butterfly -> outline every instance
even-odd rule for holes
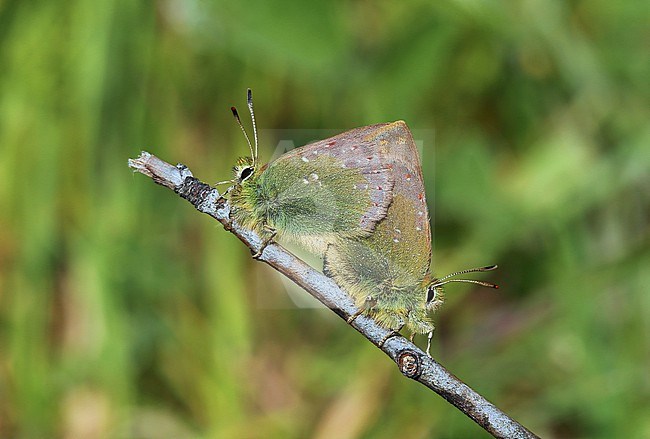
[[[268,164],[260,165],[258,158],[258,140],[252,101],[252,94],[249,88],[247,102],[253,123],[254,143],[253,147],[235,108],[231,109],[246,138],[251,153],[250,157],[240,158],[233,170],[235,178],[226,182],[233,183],[226,192],[231,208],[231,218],[243,226],[257,231],[263,239],[263,246],[254,256],[259,258],[265,246],[277,236],[287,238],[322,256],[330,243],[340,239],[353,239],[370,236],[378,222],[385,216],[392,199],[393,178],[377,139],[370,135],[367,127],[349,131],[336,136],[289,151]]]
[[[231,208],[231,218],[242,226],[256,230],[262,236],[263,244],[253,257],[260,257],[267,244],[277,237],[287,237],[324,258],[324,273],[355,299],[359,310],[349,321],[364,313],[375,319],[383,327],[397,331],[405,327],[413,334],[428,334],[427,354],[434,328],[430,315],[444,302],[443,285],[453,282],[465,282],[493,288],[497,286],[489,282],[452,278],[460,274],[494,270],[496,265],[460,271],[437,279],[431,273],[431,230],[419,155],[410,130],[404,121],[361,127],[287,152],[272,162],[260,166],[258,159],[258,139],[250,88],[247,103],[253,124],[254,142],[253,146],[235,108],[230,108],[248,143],[252,157],[240,158],[233,169],[234,178],[224,196],[228,195]]]
[[[499,288],[490,282],[464,279],[450,279],[457,275],[472,272],[494,270],[496,265],[460,271],[438,279],[432,276],[430,269],[432,253],[429,217],[419,156],[413,137],[406,123],[400,121],[368,127],[379,140],[381,151],[393,176],[392,201],[384,218],[379,222],[371,236],[339,240],[329,245],[325,255],[324,272],[355,299],[360,310],[358,314],[365,313],[377,321],[381,326],[398,331],[405,327],[413,334],[428,334],[427,353],[429,353],[434,326],[430,316],[441,306],[444,300],[443,285],[452,282],[465,282],[493,288]]]

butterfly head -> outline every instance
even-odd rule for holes
[[[426,302],[425,304],[427,311],[432,313],[436,311],[440,307],[444,301],[444,294],[442,286],[435,284],[437,280],[433,280],[435,281],[428,285],[427,290]]]
[[[233,168],[234,178],[234,183],[239,184],[249,179],[255,172],[256,168],[253,157],[243,157],[238,159],[237,164]]]

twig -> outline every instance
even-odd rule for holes
[[[538,438],[533,433],[507,415],[457,378],[407,339],[381,327],[370,318],[361,315],[350,324],[377,347],[385,340],[380,349],[392,359],[406,377],[416,380],[440,395],[497,438]],[[128,161],[130,168],[150,177],[156,182],[173,190],[194,205],[200,212],[208,214],[220,222],[255,253],[263,242],[255,232],[242,228],[229,218],[229,204],[222,198],[217,190],[193,177],[191,171],[184,165],[173,166],[146,152],[142,152],[139,157]],[[338,287],[332,279],[317,271],[277,244],[273,243],[265,248],[260,259],[289,278],[345,320],[357,311],[351,298]]]

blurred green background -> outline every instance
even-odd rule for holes
[[[279,275],[253,259],[241,242],[178,197],[128,169],[125,161],[145,149],[172,163],[184,162],[205,182],[230,178],[230,166],[248,150],[228,108],[236,104],[244,115],[246,86],[255,91],[259,129],[345,129],[404,118],[413,130],[435,130],[435,144],[425,144],[422,157],[435,241],[436,274],[497,262],[501,270],[483,278],[500,283],[499,292],[459,284],[447,289],[448,302],[436,317],[434,356],[460,378],[540,436],[564,438],[650,438],[650,114],[649,8],[647,2],[575,1],[375,1],[132,1],[128,0],[4,1],[0,10],[0,438],[176,438],[185,437],[446,438],[487,437],[486,433],[438,396],[401,376],[392,362],[327,309],[294,306]],[[276,139],[262,137],[260,157],[271,160]]]

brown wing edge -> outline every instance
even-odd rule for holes
[[[408,189],[404,186],[398,176],[393,176],[395,180],[393,190],[398,193],[404,193],[412,199],[419,199],[425,209],[426,216],[421,224],[425,229],[426,239],[431,240],[430,216],[427,203],[421,164],[420,156],[412,134],[407,124],[401,120],[390,123],[376,125],[376,131],[372,133],[372,140],[383,145],[383,152],[385,156],[385,160],[398,168],[401,167],[407,170],[413,177],[417,184],[417,193],[413,193],[413,185]],[[429,258],[429,265],[431,261]]]

